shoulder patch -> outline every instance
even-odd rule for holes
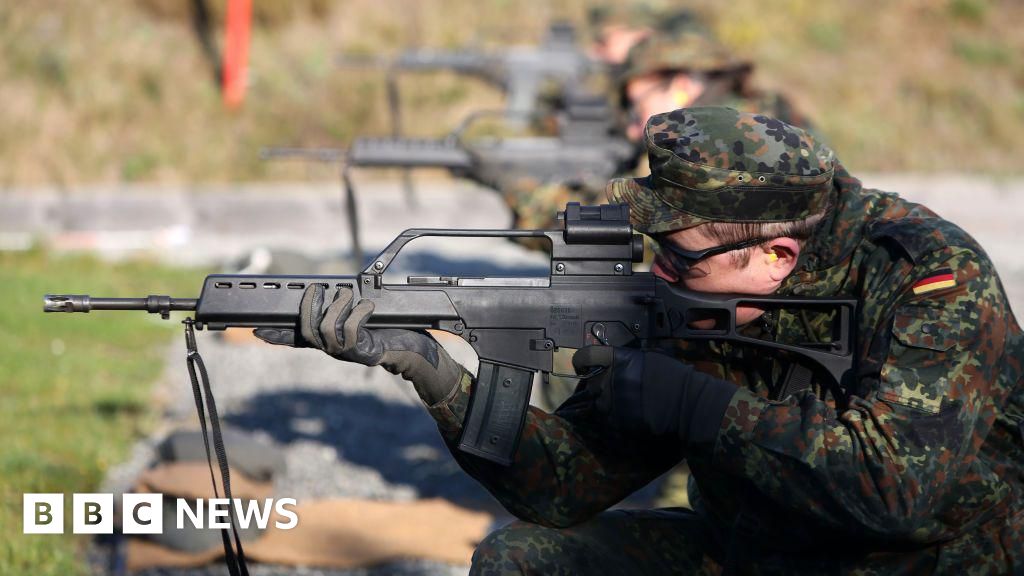
[[[876,243],[887,238],[894,242],[916,263],[926,254],[953,246],[967,246],[972,248],[977,245],[964,231],[952,223],[937,217],[923,217],[916,216],[885,220],[878,220],[868,225],[867,236]]]
[[[914,295],[920,295],[942,289],[954,287],[956,283],[954,274],[952,268],[945,268],[935,271],[935,272],[913,284],[912,288]]]

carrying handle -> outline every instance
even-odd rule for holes
[[[562,234],[562,230],[517,230],[483,229],[426,229],[419,228],[405,230],[390,243],[365,268],[362,272],[363,275],[382,275],[408,242],[421,237],[495,237],[504,238],[527,237],[544,237],[553,238]]]

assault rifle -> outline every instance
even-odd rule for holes
[[[151,295],[145,298],[93,298],[87,295],[45,295],[45,312],[89,312],[93,310],[144,310],[168,318],[173,310],[193,313],[185,321],[187,362],[212,478],[213,462],[207,428],[207,413],[212,426],[213,445],[226,498],[232,500],[228,462],[211,387],[196,345],[194,327],[221,330],[229,327],[298,329],[300,300],[306,287],[319,282],[332,291],[343,286],[355,291],[355,297],[372,299],[376,306],[367,326],[371,328],[439,329],[460,336],[479,354],[479,371],[458,447],[465,452],[505,466],[513,461],[526,415],[534,372],[552,373],[554,351],[596,344],[651,347],[670,339],[724,340],[759,345],[778,354],[797,356],[810,364],[841,393],[853,377],[855,300],[823,298],[783,298],[704,294],[682,290],[647,272],[633,272],[632,264],[643,260],[643,240],[631,230],[627,205],[583,206],[571,202],[560,216],[562,230],[446,230],[412,229],[403,232],[357,276],[328,276],[207,275],[198,299]],[[549,274],[533,278],[411,276],[404,283],[384,284],[384,273],[407,242],[425,236],[470,237],[547,237],[552,246]],[[827,343],[798,345],[761,340],[741,333],[736,324],[736,307],[745,304],[766,308],[807,309],[832,313],[833,340]],[[234,548],[227,529],[221,531],[226,561],[232,574],[248,573],[232,506],[228,511]],[[714,327],[698,329],[691,324],[696,319],[714,319]]]
[[[603,98],[576,93],[569,102],[569,106],[558,118],[558,136],[465,139],[463,135],[478,120],[494,116],[507,117],[509,113],[498,111],[482,111],[471,115],[446,137],[434,139],[390,138],[356,138],[348,149],[266,148],[261,153],[265,159],[296,158],[341,164],[341,182],[357,270],[363,266],[362,246],[360,242],[356,192],[350,176],[350,168],[446,168],[456,177],[466,178],[501,192],[522,179],[536,184],[559,183],[572,187],[601,188],[611,178],[630,169],[638,157],[636,146],[616,133],[615,120]]]
[[[515,455],[535,373],[551,374],[555,350],[597,344],[652,347],[673,339],[723,340],[761,346],[767,351],[800,358],[841,391],[852,377],[855,300],[836,298],[749,296],[696,293],[671,285],[649,272],[634,272],[632,264],[643,260],[643,240],[631,227],[627,205],[582,206],[572,202],[558,216],[563,228],[554,230],[497,230],[409,229],[398,236],[357,276],[281,276],[216,274],[207,276],[198,299],[153,295],[143,298],[94,298],[87,295],[45,295],[45,312],[89,312],[95,310],[144,310],[167,318],[173,310],[193,313],[185,321],[190,364],[197,357],[193,328],[219,330],[234,327],[298,328],[300,300],[307,285],[322,283],[331,291],[343,286],[376,303],[368,328],[441,329],[465,339],[479,355],[479,372],[458,448],[499,464],[510,465]],[[404,246],[413,239],[430,236],[457,237],[547,237],[552,247],[549,274],[531,278],[411,276],[401,283],[384,283],[384,274]],[[744,304],[770,309],[804,309],[831,314],[833,336],[829,342],[800,345],[763,340],[744,334],[736,324],[736,308]],[[691,323],[698,319],[714,319],[714,327],[697,329]],[[192,373],[198,408],[202,411],[198,383]]]
[[[537,112],[541,91],[548,82],[560,89],[581,85],[588,75],[599,69],[599,65],[576,46],[576,34],[573,26],[565,23],[552,24],[540,46],[523,46],[506,48],[499,52],[483,52],[463,49],[452,51],[426,49],[405,51],[392,61],[375,57],[341,56],[337,62],[342,66],[372,66],[385,68],[388,99],[395,135],[401,132],[400,102],[398,79],[400,72],[417,72],[446,70],[479,78],[501,90],[506,96],[506,110],[515,116],[526,117]]]

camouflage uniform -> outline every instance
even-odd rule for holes
[[[476,573],[718,573],[727,568],[741,573],[934,574],[1003,574],[1024,572],[1024,336],[1010,310],[998,276],[984,251],[962,230],[923,207],[888,193],[866,189],[805,132],[768,118],[722,109],[696,108],[654,116],[645,132],[654,177],[610,183],[610,199],[630,202],[640,230],[672,230],[715,219],[777,220],[805,216],[828,199],[831,209],[802,250],[797,266],[778,291],[780,295],[857,297],[856,376],[843,393],[820,382],[793,395],[775,397],[789,363],[750,348],[722,343],[684,346],[680,352],[701,370],[737,384],[712,449],[685,454],[693,473],[691,490],[696,512],[672,510],[602,512],[680,461],[679,447],[662,443],[626,444],[603,429],[583,388],[552,415],[530,408],[515,463],[506,469],[452,449],[460,464],[521,520],[490,535],[474,555]],[[778,341],[827,341],[826,320],[781,313],[746,326]],[[474,383],[466,373],[449,398],[430,408],[447,442],[454,448]]]

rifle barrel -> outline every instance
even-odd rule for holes
[[[264,160],[287,159],[302,159],[330,163],[343,161],[347,157],[347,153],[344,149],[330,148],[308,148],[286,147],[265,147],[260,150],[260,157]]]
[[[44,312],[82,312],[87,313],[93,310],[143,310],[153,313],[158,313],[165,315],[171,311],[196,311],[198,298],[174,298],[162,295],[153,295],[143,298],[93,298],[88,295],[60,294],[49,294],[44,296]]]

